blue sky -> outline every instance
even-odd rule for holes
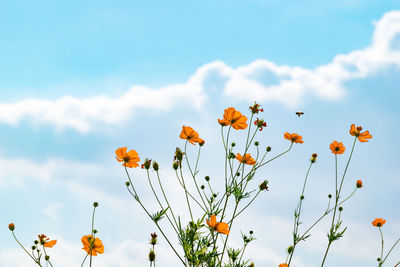
[[[374,138],[367,144],[358,144],[348,176],[347,191],[351,192],[353,181],[362,178],[366,186],[345,208],[344,221],[351,231],[335,245],[326,266],[374,266],[379,247],[378,233],[370,224],[375,217],[384,217],[388,220],[384,229],[389,245],[399,236],[400,217],[396,212],[400,183],[397,135],[399,130],[400,38],[400,4],[395,1],[338,1],[332,2],[246,1],[204,1],[200,2],[166,1],[70,1],[66,4],[52,1],[11,1],[2,4],[0,19],[0,137],[0,164],[1,226],[14,221],[22,241],[28,246],[38,232],[57,237],[59,242],[52,255],[57,266],[78,266],[82,255],[80,237],[89,230],[91,202],[100,202],[97,221],[107,252],[96,259],[97,266],[146,265],[149,233],[156,230],[125,191],[123,170],[114,159],[114,149],[123,146],[137,150],[142,158],[150,157],[159,161],[166,180],[173,179],[169,166],[176,146],[184,143],[178,137],[183,124],[193,126],[206,141],[202,161],[204,165],[201,175],[219,176],[222,146],[219,139],[219,126],[216,122],[226,107],[233,106],[247,115],[248,106],[256,101],[263,105],[267,126],[258,139],[263,146],[271,145],[275,154],[288,146],[282,136],[285,131],[297,132],[304,137],[305,143],[294,147],[289,154],[261,172],[259,179],[269,178],[271,190],[256,202],[236,228],[232,240],[239,241],[240,231],[255,230],[257,240],[249,254],[257,266],[276,266],[285,259],[284,249],[289,245],[292,218],[309,155],[319,153],[318,163],[313,170],[309,187],[310,201],[305,203],[304,213],[309,223],[325,208],[325,200],[333,185],[333,158],[328,148],[332,140],[341,140],[350,149],[349,125],[355,123],[371,131]],[[309,240],[297,250],[296,266],[318,266],[326,240],[327,225],[321,225]],[[1,234],[7,240],[0,245],[1,266],[34,266],[13,241],[5,226]],[[165,242],[160,240],[158,266],[177,263]],[[145,199],[152,205],[144,178],[137,181]],[[293,113],[299,109],[306,111],[300,119]],[[397,263],[393,254],[388,265]],[[134,175],[143,176],[140,170],[133,170]],[[184,211],[176,197],[177,209]]]

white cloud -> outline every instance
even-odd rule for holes
[[[353,51],[347,54],[337,55],[330,63],[310,69],[295,66],[279,65],[264,59],[257,60],[246,65],[233,68],[220,61],[211,62],[200,67],[185,83],[168,85],[160,88],[151,88],[144,86],[134,86],[124,94],[115,98],[103,95],[81,99],[70,96],[65,96],[57,100],[39,99],[30,98],[11,103],[0,103],[0,122],[12,125],[17,125],[23,121],[28,121],[35,125],[52,125],[58,130],[69,128],[85,133],[90,131],[98,124],[114,125],[132,118],[136,111],[140,108],[163,111],[167,111],[185,103],[196,109],[201,108],[209,93],[217,88],[224,96],[236,101],[275,101],[290,107],[297,107],[304,103],[304,98],[309,95],[326,100],[337,100],[344,96],[346,92],[344,83],[350,80],[364,78],[387,66],[394,65],[400,66],[400,11],[392,11],[387,13],[376,23],[371,45],[363,49]]]

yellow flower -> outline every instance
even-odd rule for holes
[[[251,156],[250,154],[246,154],[242,157],[240,153],[237,153],[236,157],[235,158],[240,161],[239,162],[250,165],[254,165],[256,162]]]
[[[83,249],[90,255],[97,256],[97,253],[101,254],[104,253],[104,247],[102,242],[99,238],[95,238],[91,235],[86,235],[81,238],[81,241],[84,247],[81,249]]]
[[[140,161],[140,157],[139,159],[138,154],[135,150],[129,150],[131,151],[127,152],[127,147],[123,147],[119,148],[115,151],[116,155],[116,159],[120,162],[124,162],[122,165],[130,168],[135,167],[135,168],[139,166],[138,162]]]
[[[206,219],[206,222],[209,227],[218,232],[226,235],[230,233],[229,227],[227,223],[223,222],[216,222],[216,217],[215,215],[211,215],[210,220]]]

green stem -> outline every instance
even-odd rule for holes
[[[187,165],[192,177],[195,184],[195,186],[200,197],[202,201],[205,208],[207,209],[207,206],[203,198],[199,188],[195,177],[196,175],[196,168],[194,173],[190,166],[189,161],[187,155],[187,145],[188,141],[186,141],[185,144],[185,149],[184,153]],[[196,162],[196,166],[197,168],[197,164],[200,154],[200,149],[198,155]],[[193,222],[193,219],[192,220]]]
[[[400,237],[394,244],[389,251],[385,257],[382,261],[382,265],[383,264],[389,255],[400,240]],[[398,266],[400,263],[400,262],[398,263],[394,266],[394,267]]]
[[[12,234],[17,243],[22,247],[20,248],[24,248],[23,249],[32,259],[32,260],[40,266],[42,266],[39,261],[32,256],[24,247],[18,240],[15,235],[13,230],[12,233]]]

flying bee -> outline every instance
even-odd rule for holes
[[[305,113],[301,111],[297,111],[296,114],[298,117],[299,117]]]

